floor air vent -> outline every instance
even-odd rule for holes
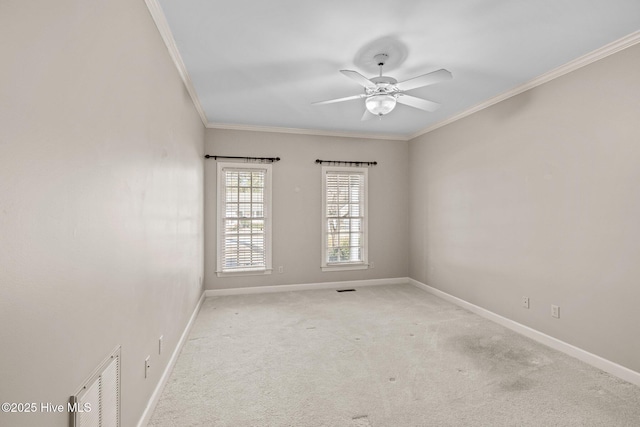
[[[353,289],[338,289],[337,292],[354,292],[357,290]]]
[[[120,427],[120,348],[118,346],[96,370],[76,394],[69,399],[70,427]]]

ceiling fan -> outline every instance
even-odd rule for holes
[[[382,116],[391,112],[398,103],[422,110],[431,112],[436,110],[440,107],[438,103],[406,94],[410,90],[452,79],[452,74],[447,69],[442,69],[400,82],[391,77],[382,75],[382,69],[388,58],[387,54],[383,53],[373,56],[380,69],[380,76],[368,79],[356,71],[348,70],[340,70],[340,72],[364,87],[364,93],[351,96],[312,103],[312,105],[328,104],[365,98],[366,110],[361,120],[367,120],[375,116]]]

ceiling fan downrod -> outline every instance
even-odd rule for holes
[[[381,53],[374,56],[375,61],[376,60],[380,70],[379,72],[379,76],[382,77],[382,70],[388,58],[388,55],[384,53]]]

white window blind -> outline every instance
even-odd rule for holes
[[[324,177],[323,230],[323,270],[328,271],[335,268],[339,269],[352,268],[367,268],[367,241],[366,194],[367,170],[360,168],[334,168],[324,167],[323,172]]]
[[[218,163],[219,170],[218,177],[220,183],[218,197],[219,208],[218,225],[219,232],[218,253],[218,274],[240,272],[270,272],[270,219],[268,215],[270,199],[270,177],[271,165],[243,165]]]

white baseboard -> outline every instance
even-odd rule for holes
[[[592,366],[602,370],[635,385],[640,386],[640,373],[632,370],[582,349],[550,336],[543,333],[468,302],[425,284],[416,280],[409,278],[407,282],[434,295],[514,331],[534,340],[547,346],[576,358]]]
[[[186,341],[190,331],[194,323],[198,313],[205,298],[205,293],[203,292],[185,328],[160,379],[137,425],[137,427],[146,427],[154,411],[163,390],[172,372],[179,355]]]
[[[531,328],[480,307],[408,277],[377,279],[287,285],[207,290],[202,294],[160,379],[137,426],[144,427],[148,424],[162,392],[197,316],[205,297],[294,291],[328,289],[334,289],[381,285],[410,284],[454,304],[554,349],[562,352],[635,385],[640,386],[640,373],[632,370]]]
[[[216,296],[240,295],[249,294],[268,293],[310,290],[333,289],[368,286],[382,285],[405,284],[409,284],[409,278],[405,277],[399,278],[375,279],[346,281],[313,283],[269,286],[217,289],[212,289],[204,291],[207,297]]]

